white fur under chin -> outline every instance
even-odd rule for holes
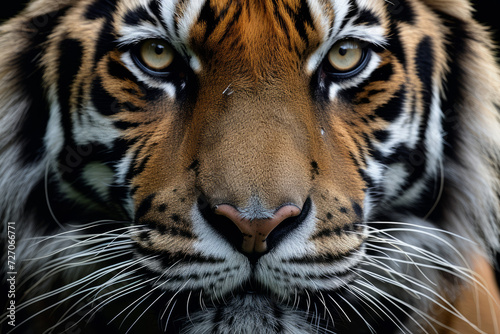
[[[313,332],[309,324],[304,318],[302,314],[289,308],[280,307],[273,306],[271,301],[264,296],[253,294],[249,294],[230,299],[224,307],[222,311],[215,309],[202,310],[190,315],[190,326],[186,328],[181,332],[184,334],[207,333],[222,334],[232,334],[236,333],[241,334],[308,334]],[[279,311],[279,318],[275,315]],[[214,321],[217,316],[219,321]]]

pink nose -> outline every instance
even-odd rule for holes
[[[280,208],[271,218],[250,220],[242,217],[240,212],[232,206],[227,204],[220,204],[215,209],[215,213],[226,217],[232,221],[239,229],[243,236],[243,240],[241,248],[243,252],[248,254],[257,253],[262,253],[266,252],[267,248],[266,240],[270,233],[281,223],[288,218],[298,216],[301,211],[299,208],[293,205],[286,205]]]

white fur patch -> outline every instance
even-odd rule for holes
[[[48,93],[48,98],[50,106],[50,111],[49,118],[47,126],[47,130],[45,134],[44,139],[45,147],[47,147],[47,152],[51,159],[56,159],[58,155],[63,148],[64,138],[64,132],[62,127],[61,118],[61,112],[59,104],[57,101],[56,87],[54,85],[49,88]]]
[[[114,126],[113,120],[108,117],[103,115],[97,111],[93,105],[87,104],[77,112],[72,112],[73,132],[75,142],[79,145],[86,145],[94,143],[99,143],[104,145],[109,148],[112,148],[115,141],[121,134]]]
[[[427,171],[432,174],[438,171],[442,158],[443,144],[443,137],[444,135],[442,127],[442,120],[443,116],[440,105],[441,105],[441,100],[439,94],[439,90],[438,86],[435,82],[433,85],[432,100],[432,105],[430,106],[429,125],[425,134],[425,144],[428,154],[428,162]]]

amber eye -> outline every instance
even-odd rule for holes
[[[327,57],[330,67],[328,72],[330,72],[335,75],[345,76],[348,75],[353,75],[359,72],[366,64],[366,53],[360,42],[352,39],[345,39],[347,40],[342,40],[334,44],[330,50]]]
[[[175,53],[173,49],[170,45],[164,41],[159,39],[150,39],[141,43],[140,47],[139,47],[137,56],[140,63],[145,67],[151,71],[156,72],[162,73],[167,71],[167,69],[173,62]]]

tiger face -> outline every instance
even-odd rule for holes
[[[448,327],[435,312],[461,319],[475,332],[488,331],[456,310],[454,303],[470,278],[475,256],[489,263],[498,248],[500,132],[497,92],[500,82],[486,34],[472,18],[466,1],[452,1],[456,7],[450,9],[446,1],[323,0],[243,1],[205,0],[105,0],[61,1],[38,0],[2,28],[0,78],[7,87],[0,91],[3,119],[16,125],[12,136],[2,127],[4,154],[15,162],[0,182],[8,188],[1,219],[23,223],[20,238],[40,238],[32,247],[23,246],[25,300],[20,305],[21,325],[35,324],[49,330],[74,329],[88,322],[85,330],[127,332],[208,333],[416,333]],[[489,73],[490,87],[463,88],[470,83],[468,62],[479,73]],[[66,306],[64,313],[40,319],[39,312]],[[473,50],[482,56],[473,60]]]

